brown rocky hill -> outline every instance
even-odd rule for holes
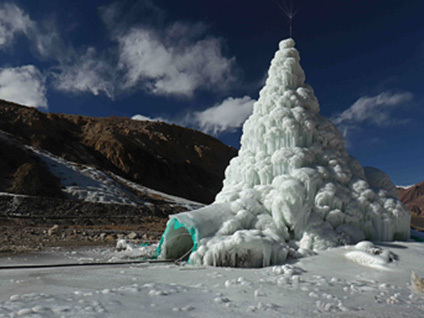
[[[215,138],[194,130],[161,122],[137,121],[126,118],[111,117],[107,118],[97,118],[75,115],[44,113],[34,108],[26,107],[0,100],[0,130],[10,135],[21,143],[46,150],[65,159],[79,163],[92,165],[111,172],[150,188],[203,203],[210,203],[221,188],[225,169],[230,159],[236,155],[236,149],[225,145]],[[19,173],[26,174],[35,173],[34,165],[39,164],[35,159],[15,149],[13,153],[5,150],[0,159],[0,168],[3,179]],[[9,182],[11,188],[18,181]],[[26,162],[31,163],[17,171]],[[11,158],[16,154],[16,162]]]
[[[413,186],[406,188],[397,188],[401,201],[408,207],[411,212],[412,219],[411,220],[411,226],[419,230],[424,230],[424,181]]]

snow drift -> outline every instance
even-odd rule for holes
[[[319,114],[319,104],[312,88],[305,83],[305,74],[299,63],[300,58],[292,38],[281,42],[269,69],[268,78],[250,117],[244,124],[239,155],[233,158],[226,170],[223,189],[217,196],[213,204],[204,208],[171,216],[157,251],[159,258],[179,258],[188,255],[191,263],[219,266],[258,267],[284,263],[287,257],[296,257],[343,244],[354,244],[365,239],[379,241],[404,240],[409,239],[410,225],[410,213],[397,198],[394,185],[383,172],[371,168],[364,171],[358,161],[347,153],[343,137],[331,122]]]

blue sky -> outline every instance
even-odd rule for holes
[[[267,70],[280,40],[289,36],[288,20],[276,4],[282,0],[243,1],[155,0],[99,1],[18,0],[0,2],[0,98],[39,108],[43,111],[98,116],[141,116],[173,122],[213,134],[225,143],[238,147],[242,124],[249,114],[266,77]],[[299,10],[294,19],[294,36],[308,83],[313,87],[320,102],[321,114],[332,119],[345,136],[349,152],[365,166],[374,166],[385,171],[397,185],[410,185],[424,180],[424,110],[423,106],[424,36],[424,0],[304,0],[292,2]]]

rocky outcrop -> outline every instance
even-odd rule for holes
[[[60,188],[59,179],[55,178],[48,170],[46,166],[40,159],[24,148],[12,143],[9,139],[0,139],[0,192],[7,192],[37,196],[56,197],[63,197]]]
[[[60,184],[58,179],[50,174],[44,165],[40,161],[36,161],[33,163],[28,162],[21,165],[16,171],[13,176],[14,178],[12,186],[9,191],[16,193],[37,196],[61,197]]]
[[[136,121],[126,118],[111,117],[107,118],[97,118],[73,115],[43,113],[33,108],[25,107],[0,100],[0,130],[12,135],[22,143],[46,150],[67,160],[96,166],[104,170],[111,171],[121,176],[150,188],[203,203],[210,203],[222,186],[224,171],[230,160],[238,152],[233,148],[225,145],[215,138],[194,130],[160,122]],[[30,161],[24,161],[18,166],[7,170],[8,176],[16,172],[20,165]]]

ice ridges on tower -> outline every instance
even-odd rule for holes
[[[254,107],[253,113],[244,125],[240,151],[237,157],[233,158],[226,170],[223,188],[211,205],[198,210],[171,215],[157,251],[158,258],[175,259],[188,254],[190,263],[219,266],[258,267],[284,263],[287,258],[308,255],[315,251],[346,244],[352,244],[365,239],[377,241],[408,240],[410,233],[410,214],[406,207],[399,201],[395,187],[385,173],[375,168],[362,168],[358,161],[346,152],[344,139],[332,123],[319,114],[319,104],[312,88],[305,83],[305,74],[299,63],[300,58],[293,39],[286,39],[281,42],[269,69],[268,78]]]

